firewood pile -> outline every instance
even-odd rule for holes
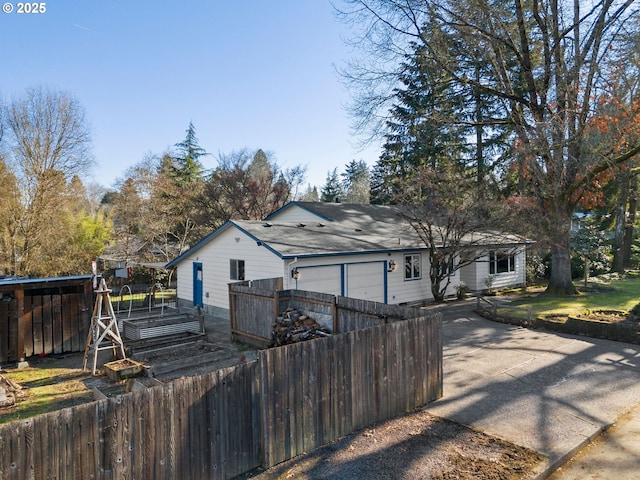
[[[271,347],[280,346],[317,338],[326,337],[331,335],[330,331],[326,328],[321,326],[312,318],[295,309],[289,309],[279,315],[273,325]]]
[[[10,379],[0,375],[0,407],[5,407],[13,405],[17,400],[24,396],[22,386],[15,382]]]

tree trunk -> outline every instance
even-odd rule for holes
[[[433,296],[436,303],[440,303],[444,302],[444,296],[442,292],[440,290],[440,281],[436,278],[431,280],[431,292]]]
[[[441,262],[435,255],[432,250],[429,257],[430,265],[430,269],[429,273],[431,292],[436,303],[444,302],[445,292],[446,289],[441,289],[442,278],[439,273],[441,268]]]
[[[612,271],[622,273],[624,272],[624,242],[625,234],[626,210],[629,193],[629,182],[630,178],[628,173],[623,173],[620,179],[620,190],[618,198],[618,204],[616,208],[616,219],[613,242],[612,248],[613,254]]]
[[[552,246],[551,251],[552,255],[551,260],[551,274],[549,283],[546,291],[550,294],[555,295],[573,295],[577,294],[577,290],[572,281],[570,251],[571,215],[564,212],[558,211],[554,217],[550,219],[553,223],[550,229],[551,241]]]
[[[633,174],[629,181],[628,204],[628,218],[626,218],[625,230],[622,250],[623,268],[632,268],[631,261],[631,254],[633,242],[635,221],[636,216],[637,196],[638,179],[636,174]]]
[[[552,247],[551,274],[549,284],[546,291],[550,294],[559,296],[564,295],[573,295],[577,293],[577,290],[572,282],[571,271],[570,250],[568,246],[557,246]]]

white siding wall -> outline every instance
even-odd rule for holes
[[[423,252],[415,251],[421,255],[421,279],[404,280],[404,257],[411,252],[387,254],[383,253],[359,255],[306,258],[283,260],[231,225],[192,256],[184,259],[178,266],[178,296],[187,305],[191,305],[193,293],[193,262],[201,262],[203,266],[203,303],[215,311],[228,309],[228,283],[233,282],[230,278],[230,259],[245,260],[245,280],[284,277],[284,289],[297,289],[295,279],[291,278],[291,268],[298,267],[302,279],[309,275],[314,275],[322,292],[340,295],[342,287],[349,296],[348,274],[341,274],[348,271],[348,264],[360,264],[380,273],[367,278],[372,288],[363,290],[362,279],[358,279],[359,284],[351,290],[365,296],[375,291],[378,296],[380,291],[378,286],[386,281],[387,291],[387,302],[391,304],[410,303],[433,299],[430,288],[428,256]],[[457,285],[462,281],[473,290],[481,290],[487,287],[484,282],[489,270],[486,259],[456,272],[452,278],[447,294],[455,295]],[[500,288],[525,283],[525,258],[524,249],[520,249],[516,255],[516,272],[495,275],[493,287]],[[382,264],[394,260],[397,266],[395,272],[386,272]],[[312,268],[331,265],[336,268]],[[379,269],[374,265],[379,263]]]
[[[497,274],[493,275],[492,289],[498,289],[520,285],[525,283],[526,275],[526,257],[524,249],[519,249],[515,254],[515,271],[513,272]],[[484,263],[486,266],[488,275],[488,263]]]
[[[507,288],[524,284],[526,280],[526,253],[524,248],[519,248],[515,254],[515,271],[511,272],[495,274],[493,276],[492,288],[495,289]],[[478,291],[487,289],[486,280],[489,274],[489,254],[478,259],[475,263],[461,269],[461,278],[471,290]]]
[[[459,275],[460,281],[464,283],[471,291],[480,290],[484,288],[483,286],[478,287],[478,282],[482,283],[484,277],[486,277],[486,272],[483,277],[477,273],[480,267],[481,263],[475,262],[470,264],[459,269]],[[486,271],[486,267],[483,271]]]
[[[196,256],[186,258],[179,263],[176,268],[177,286],[177,297],[186,305],[191,306],[193,297],[193,279],[192,266],[194,261],[196,261]]]
[[[296,205],[291,205],[274,216],[269,220],[275,222],[299,222],[303,223],[322,222],[328,221],[311,212]]]
[[[386,273],[387,287],[387,302],[391,304],[408,303],[432,299],[428,274],[428,257],[423,253],[421,257],[422,278],[417,280],[404,280],[404,254],[395,253],[390,256],[383,253],[376,254],[309,258],[299,259],[295,264],[285,265],[284,282],[284,289],[297,289],[295,280],[291,278],[290,272],[291,268],[296,267],[300,270],[301,279],[304,275],[314,275],[328,273],[339,276],[341,268],[316,270],[309,267],[333,265],[337,267],[354,263],[380,263],[379,276],[370,278],[370,282],[384,282],[384,274]],[[382,264],[393,259],[398,267],[394,272],[387,272],[383,270]],[[459,280],[455,277],[450,288],[450,294],[455,294],[455,286]],[[334,284],[343,285],[343,279],[336,278]],[[344,288],[348,290],[345,278]],[[334,293],[332,290],[324,293]]]
[[[406,253],[394,253],[388,259],[395,261],[397,267],[395,271],[389,274],[389,291],[388,304],[410,303],[425,300],[429,300],[433,298],[431,292],[429,276],[429,262],[428,257],[425,253],[421,253],[421,278],[414,280],[405,280],[404,265]]]
[[[203,302],[206,307],[228,309],[228,284],[234,282],[230,277],[230,259],[245,260],[245,280],[251,280],[277,277],[282,276],[282,260],[263,246],[258,246],[256,241],[247,236],[232,225],[209,242],[191,256],[184,259],[178,264],[178,297],[190,305],[193,298],[193,262],[201,262],[203,266]]]

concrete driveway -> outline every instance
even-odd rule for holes
[[[444,417],[523,446],[529,447],[549,457],[543,472],[549,472],[566,460],[609,425],[640,402],[640,346],[604,340],[527,329],[488,321],[473,313],[475,300],[436,308],[444,314],[444,397],[424,409],[437,416]]]

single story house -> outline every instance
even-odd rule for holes
[[[230,220],[167,265],[177,270],[177,294],[179,307],[203,306],[207,312],[219,315],[228,315],[228,284],[237,281],[282,277],[284,289],[308,290],[392,304],[417,303],[433,299],[430,288],[428,256],[425,246],[410,225],[403,219],[398,206],[309,202],[293,201],[261,221]],[[456,270],[452,275],[449,295],[454,295],[457,285],[463,282],[472,290],[485,290],[487,277],[491,275],[493,288],[525,284],[525,241],[521,237],[485,234],[482,255],[487,258],[475,258],[472,264]],[[499,243],[491,246],[491,239],[499,239]]]

